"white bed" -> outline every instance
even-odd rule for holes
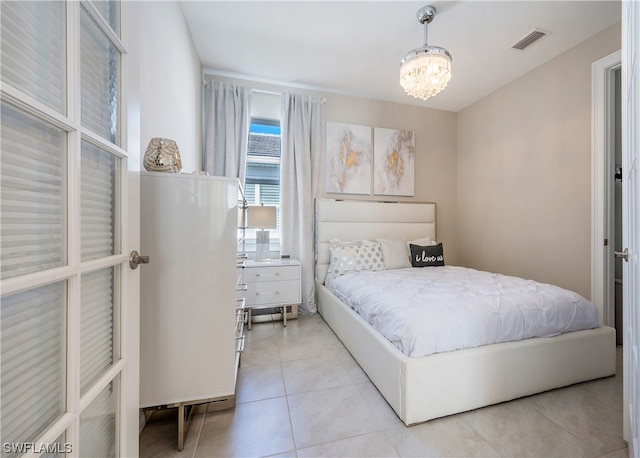
[[[323,284],[330,261],[329,241],[334,238],[345,240],[372,240],[378,238],[390,238],[411,240],[427,236],[436,239],[435,203],[382,203],[366,201],[340,201],[323,199],[316,202],[316,240],[318,252],[316,271],[319,312],[343,343],[405,424],[409,425],[584,381],[615,374],[615,330],[607,327],[578,331],[547,338],[536,338],[434,354],[416,358],[406,356],[328,289]]]

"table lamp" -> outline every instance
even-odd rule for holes
[[[274,229],[277,227],[276,222],[276,206],[252,205],[247,208],[247,227],[250,229],[256,229],[256,261],[261,262],[270,262],[270,248],[269,231],[264,229]]]

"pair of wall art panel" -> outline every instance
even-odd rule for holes
[[[327,122],[327,131],[325,174],[325,193],[339,193],[373,195],[414,196],[415,147],[414,132],[401,130]]]

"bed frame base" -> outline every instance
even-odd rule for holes
[[[538,338],[436,354],[418,358],[408,358],[349,307],[344,304],[322,284],[330,262],[330,240],[335,237],[345,240],[388,238],[411,240],[426,236],[436,239],[436,206],[432,203],[390,203],[366,201],[341,201],[321,199],[316,202],[316,245],[317,251],[316,274],[319,312],[405,424],[409,425],[581,382],[616,374],[616,352],[615,329],[608,327],[574,332],[550,338]]]
[[[606,326],[595,329],[573,332],[549,338],[538,338],[442,353],[419,358],[410,358],[403,354],[323,285],[318,285],[318,311],[366,373],[400,418],[407,426],[446,416],[593,379],[614,375],[616,370],[615,329]]]

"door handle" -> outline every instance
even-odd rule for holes
[[[617,258],[623,258],[627,263],[629,259],[629,255],[628,248],[626,248],[622,251],[614,251],[614,256]]]
[[[130,254],[129,262],[130,268],[135,270],[141,264],[147,264],[151,261],[149,256],[141,256],[138,252],[134,250]]]

